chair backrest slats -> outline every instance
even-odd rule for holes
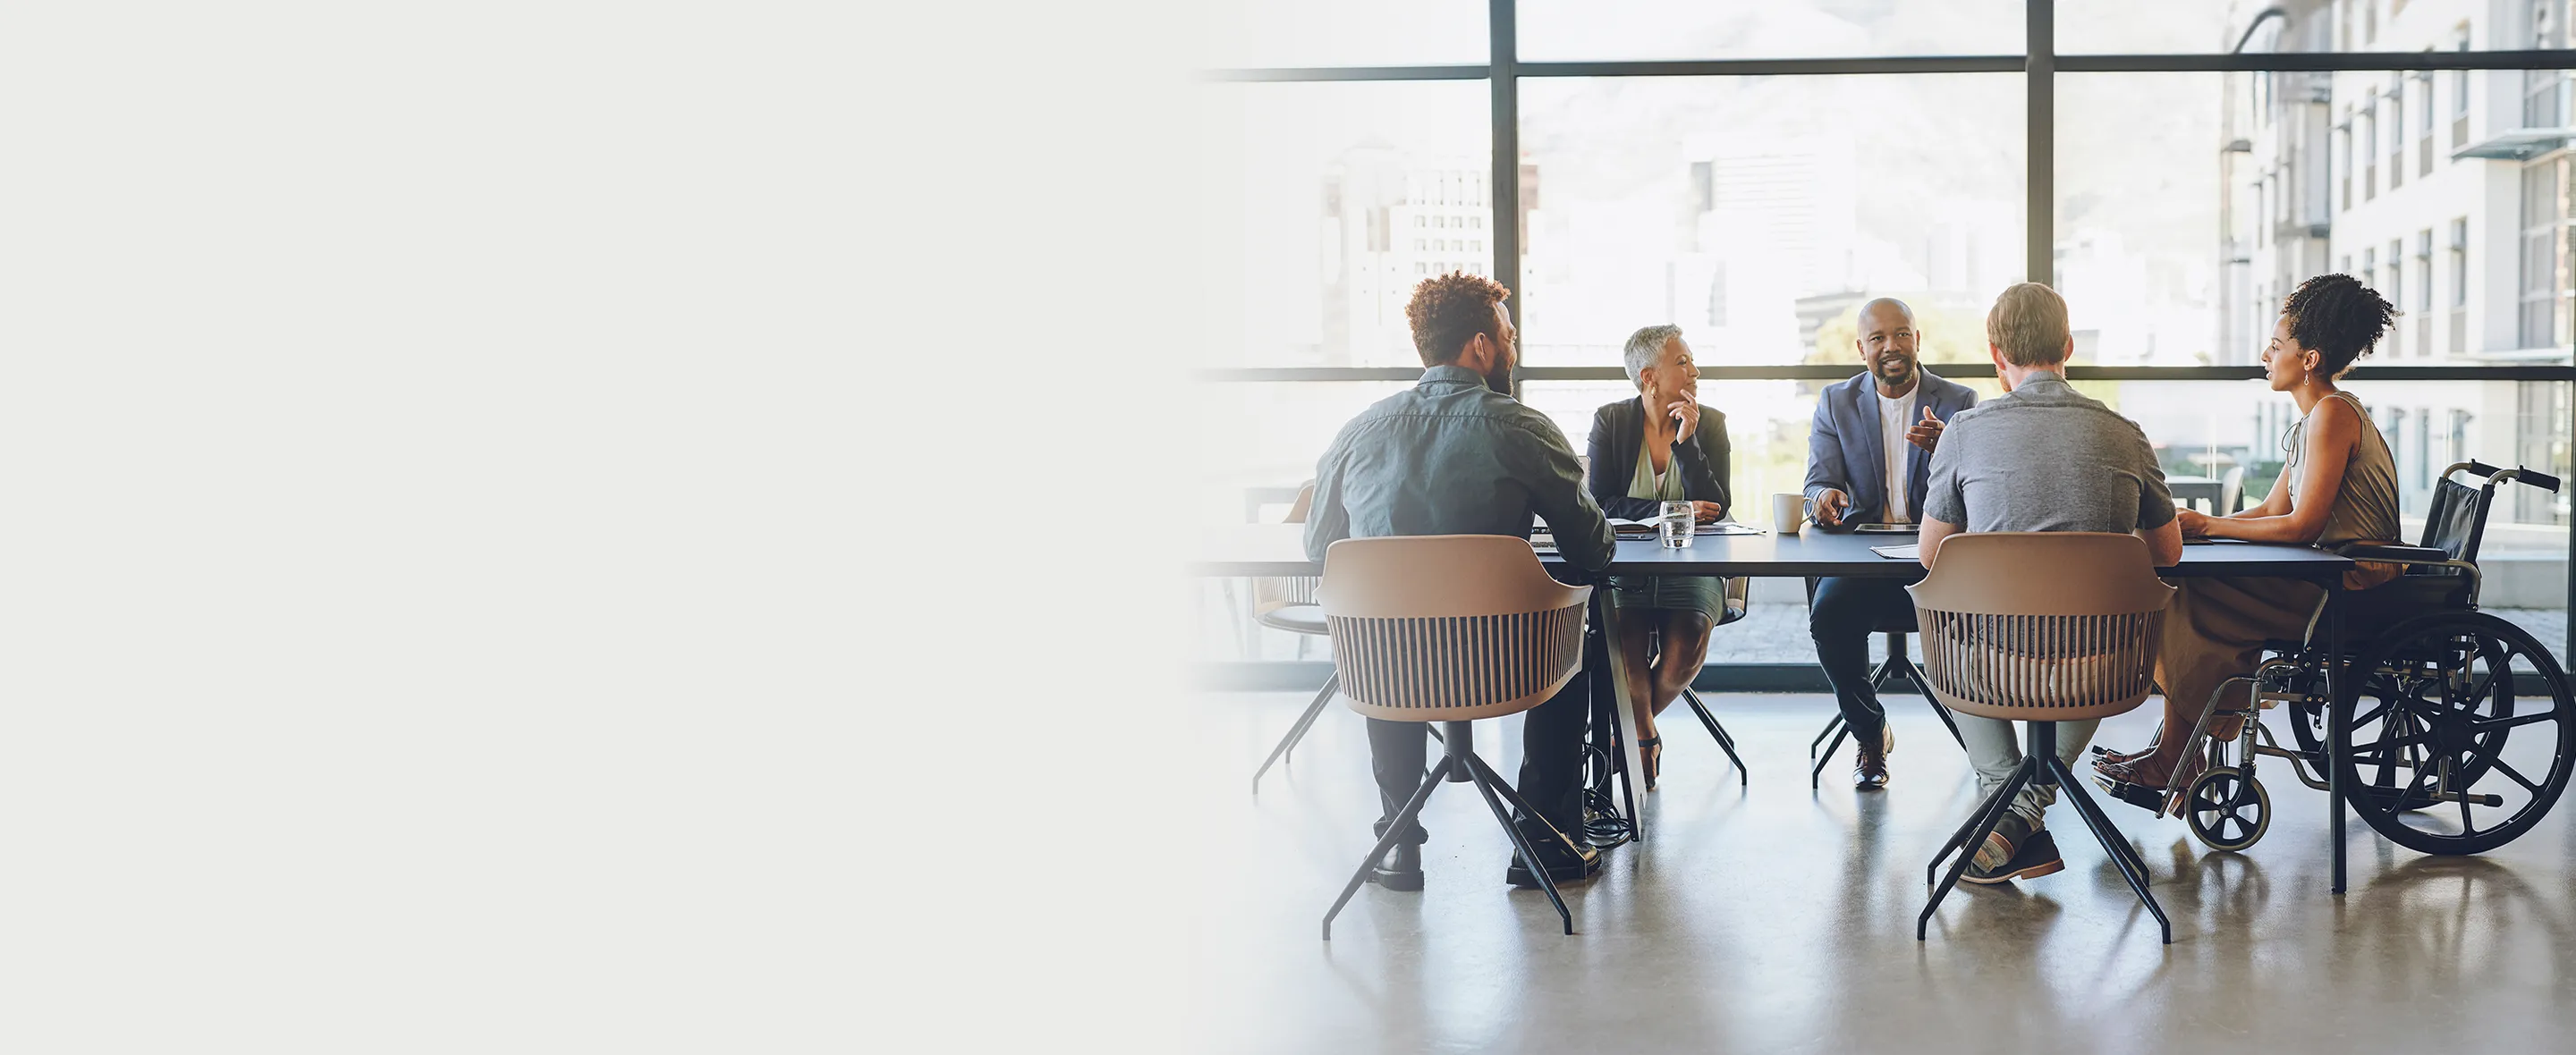
[[[1912,588],[1925,647],[1927,682],[1944,704],[1964,713],[2011,720],[2059,721],[2102,717],[2131,710],[2152,691],[2153,662],[2172,588],[2155,579],[2143,542],[2133,536],[2089,533],[1983,533],[1946,538],[1926,579]]]
[[[1345,701],[1357,712],[1394,720],[1463,720],[1514,713],[1542,703],[1578,673],[1589,587],[1569,587],[1548,577],[1525,540],[1499,536],[1425,536],[1343,540],[1328,549],[1320,598]]]
[[[1256,615],[1285,607],[1314,605],[1321,578],[1313,576],[1259,577],[1253,582],[1254,610]],[[1294,524],[1306,523],[1311,506],[1315,483],[1310,479],[1303,484],[1282,522]]]

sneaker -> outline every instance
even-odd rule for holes
[[[1892,754],[1896,741],[1893,731],[1892,724],[1882,720],[1882,736],[1881,755]]]
[[[2018,845],[2025,841],[2036,826],[2018,813],[2008,810],[1972,857],[1970,873],[1995,868],[2010,859]]]
[[[1989,864],[1988,850],[1995,846],[1992,836],[1962,878],[1966,882],[1988,885],[2000,884],[2015,879],[2028,879],[2063,871],[2063,862],[2050,832],[2044,828],[2027,831],[1999,864]],[[2009,814],[2005,823],[2019,829],[2027,829],[2028,824]]]

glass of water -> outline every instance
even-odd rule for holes
[[[1666,548],[1684,548],[1692,546],[1695,536],[1695,512],[1692,502],[1674,500],[1662,502],[1660,507],[1659,536],[1662,546]]]

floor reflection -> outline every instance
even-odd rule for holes
[[[1509,848],[1473,796],[1433,799],[1423,893],[1364,889],[1323,944],[1314,925],[1367,844],[1375,803],[1357,718],[1338,711],[1320,724],[1287,775],[1275,770],[1259,797],[1221,794],[1206,800],[1198,976],[1211,1051],[1788,1051],[2171,1051],[2185,1045],[2292,1051],[2428,1046],[2551,1051],[2576,1030],[2567,959],[2576,953],[2576,830],[2567,811],[2486,858],[2428,858],[2352,825],[2350,895],[2328,894],[2325,795],[2294,788],[2276,795],[2272,830],[2246,853],[2206,853],[2179,822],[2106,802],[2113,821],[2150,864],[2153,891],[2176,925],[2169,947],[2068,807],[2051,810],[2068,870],[2027,882],[1954,892],[1924,942],[1913,940],[1926,860],[1977,799],[1963,756],[1922,708],[1896,708],[1901,747],[1886,792],[1806,787],[1803,749],[1831,705],[1824,697],[1710,696],[1753,772],[1745,787],[1706,736],[1668,735],[1663,789],[1648,796],[1650,842],[1617,850],[1601,878],[1566,891],[1580,933],[1561,936],[1543,896],[1500,883]],[[1305,700],[1301,693],[1211,697],[1203,786],[1234,788]],[[1512,772],[1517,734],[1508,722],[1479,738],[1497,767]],[[2143,742],[2152,714],[2108,722],[2105,742]]]

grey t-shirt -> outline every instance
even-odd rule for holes
[[[1957,413],[1943,432],[1932,459],[1923,515],[1971,532],[2124,532],[2157,528],[2174,519],[2175,508],[2157,460],[2141,428],[2097,401],[2078,393],[2058,374],[2034,373],[2010,394]]]

